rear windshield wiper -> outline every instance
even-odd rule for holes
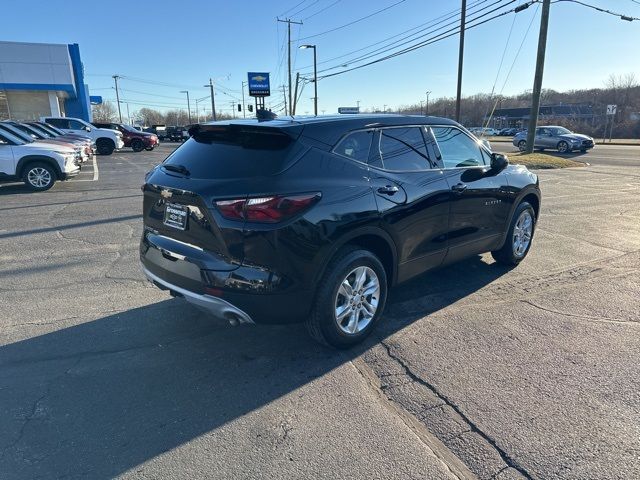
[[[191,175],[188,169],[182,165],[166,164],[165,164],[161,166],[167,170],[168,170],[183,174],[183,175],[187,176]]]

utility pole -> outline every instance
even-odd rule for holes
[[[425,115],[428,115],[429,113],[429,96],[431,93],[431,91],[426,91],[426,111]]]
[[[215,106],[214,88],[212,79],[210,77],[209,82],[209,84],[204,86],[210,88],[211,105],[212,109],[212,113],[213,121],[217,121]]]
[[[291,23],[302,25],[302,22],[293,21],[289,19],[283,20],[277,19],[278,22],[287,23],[288,27],[288,83],[289,99],[290,111],[295,111],[290,107],[294,105],[292,98],[292,82],[291,59]]]
[[[127,109],[127,114],[129,125],[131,125],[132,121],[131,123],[131,118],[129,110],[129,103],[126,103]]]
[[[120,102],[119,95],[118,82],[118,78],[121,78],[117,75],[112,75],[113,80],[114,78],[117,101],[118,110],[119,118],[119,122],[122,123],[122,118]]]
[[[458,123],[460,120],[461,95],[462,81],[463,60],[464,52],[464,35],[465,31],[466,9],[466,0],[462,0],[461,10],[460,29],[459,57],[458,62],[457,94],[456,97],[456,110],[455,119]]]
[[[295,115],[296,113],[297,104],[298,98],[298,89],[300,72],[297,72],[296,77],[295,87],[294,91],[292,108],[291,109],[292,113],[290,114]]]
[[[535,135],[537,124],[540,102],[545,57],[549,15],[550,11],[550,4],[551,0],[543,0],[540,28],[538,46],[537,58],[532,97],[532,103],[527,136],[525,153],[532,153],[534,149]]]
[[[284,102],[284,106],[285,116],[287,116],[287,103],[286,88],[283,84],[281,87],[283,92]]]

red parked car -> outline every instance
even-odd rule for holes
[[[124,146],[132,148],[135,153],[144,150],[152,151],[159,143],[157,135],[137,130],[131,126],[119,123],[102,123],[92,122],[92,124],[98,128],[104,128],[116,130],[122,133],[123,137]]]

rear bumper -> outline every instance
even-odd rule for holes
[[[144,231],[140,245],[140,258],[144,272],[157,285],[178,293],[192,303],[203,307],[213,315],[226,318],[234,314],[233,308],[237,310],[243,315],[237,314],[242,318],[246,317],[256,323],[293,323],[301,321],[308,315],[313,297],[311,293],[299,287],[269,268],[262,266],[231,264],[222,256],[153,232]]]
[[[143,266],[143,271],[148,279],[159,288],[168,290],[174,294],[182,297],[188,302],[214,316],[218,318],[222,318],[229,321],[233,324],[240,324],[244,323],[253,324],[254,322],[250,316],[240,309],[220,298],[204,294],[197,294],[172,284],[152,273]]]

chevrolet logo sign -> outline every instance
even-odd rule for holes
[[[267,77],[260,75],[255,76],[251,77],[252,80],[259,82],[261,82],[267,79]]]
[[[161,190],[160,194],[163,198],[167,199],[171,197],[172,197],[172,192],[166,189],[162,189],[164,190]]]

